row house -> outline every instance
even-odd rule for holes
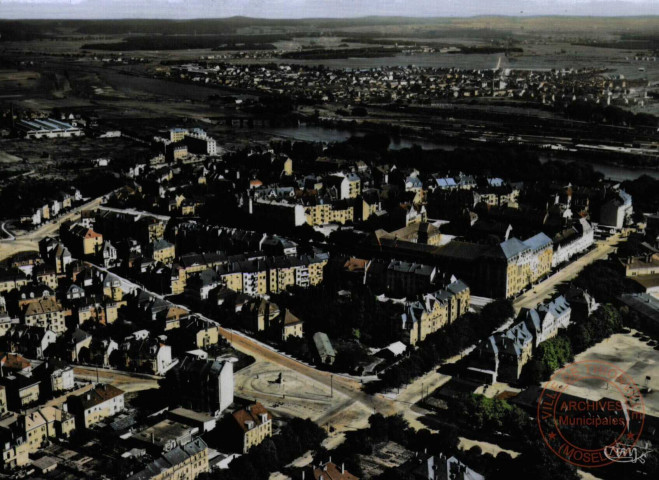
[[[169,217],[139,212],[109,210],[109,209],[100,208],[95,211],[94,228],[109,238],[117,240],[128,237],[133,237],[145,245],[164,237],[165,230]]]
[[[70,252],[66,246],[61,242],[51,237],[46,237],[39,242],[39,251],[42,258],[44,258],[45,262],[54,267],[56,275],[62,275],[66,273],[66,268],[73,260]]]
[[[422,295],[420,299],[412,301],[402,300],[391,300],[383,296],[377,298],[382,302],[387,302],[396,310],[402,308],[402,312],[394,316],[394,329],[399,332],[402,341],[409,345],[414,345],[424,340],[429,335],[452,323],[468,311],[470,300],[470,291],[468,286],[459,280],[455,280],[445,288],[432,293]]]
[[[552,264],[553,252],[553,242],[544,233],[540,233],[522,242],[516,236],[501,243],[497,248],[485,253],[484,276],[482,280],[489,283],[488,293],[492,296],[509,298],[514,296],[533,283],[550,273]]]
[[[560,328],[567,328],[570,322],[571,314],[571,306],[563,296],[559,296],[554,300],[535,309],[522,309],[515,324],[503,333],[493,335],[480,345],[476,359],[476,366],[486,370],[493,383],[497,381],[514,382],[518,380],[523,368],[530,360],[536,348],[543,342],[557,335]]]
[[[178,446],[166,452],[149,464],[142,470],[131,475],[127,480],[155,480],[178,479],[194,480],[201,475],[210,472],[209,461],[208,448],[205,442],[201,438],[197,438],[189,442]]]
[[[553,239],[554,249],[552,260],[552,269],[571,260],[575,256],[589,249],[594,243],[594,230],[591,224],[584,218],[580,218],[573,226],[557,234]]]
[[[101,252],[103,244],[103,235],[91,229],[78,224],[70,224],[64,223],[60,229],[60,236],[65,244],[75,256],[81,257],[95,255]]]
[[[157,375],[163,375],[177,363],[177,360],[172,358],[172,351],[171,346],[165,344],[158,338],[152,338],[138,339],[130,336],[120,347],[119,351],[122,357],[121,364],[127,368]]]
[[[11,291],[22,287],[28,285],[29,281],[28,277],[21,271],[17,269],[8,270],[0,269],[0,293],[10,292]]]
[[[534,309],[522,309],[518,316],[518,320],[524,321],[527,325],[528,330],[531,332],[535,340],[535,348],[543,342],[557,335],[560,328],[567,328],[570,322],[571,314],[571,308],[565,297],[560,296],[555,299]]]

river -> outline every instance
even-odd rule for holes
[[[264,129],[263,132],[271,135],[298,140],[324,143],[345,141],[352,136],[363,136],[366,132],[303,124],[298,127],[288,127]],[[659,180],[659,170],[643,168],[634,169],[596,162],[588,162],[593,166],[594,170],[603,173],[605,177],[615,181],[633,180],[642,175],[648,175]],[[399,140],[390,142],[389,149],[396,150],[410,147],[415,144],[426,150],[438,149],[448,151],[456,149],[456,145],[438,143],[426,140],[403,136]],[[550,160],[548,155],[541,153],[538,158],[544,163]],[[576,157],[573,161],[579,161]]]

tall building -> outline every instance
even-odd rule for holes
[[[172,404],[176,403],[184,407],[199,411],[212,412],[222,412],[233,403],[234,390],[233,367],[234,358],[220,358],[213,360],[202,360],[186,357],[167,373],[165,387],[169,395]]]

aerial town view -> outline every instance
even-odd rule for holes
[[[239,480],[616,480],[659,478],[659,1],[653,0],[0,0],[0,479]]]

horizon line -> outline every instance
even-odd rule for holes
[[[220,20],[241,19],[271,21],[282,21],[336,20],[383,19],[412,19],[416,20],[423,19],[431,20],[450,19],[506,18],[516,19],[535,18],[552,18],[556,17],[567,18],[597,18],[606,19],[659,18],[659,13],[647,14],[635,14],[625,15],[621,14],[611,15],[597,15],[591,14],[587,15],[552,13],[546,14],[513,15],[499,14],[482,14],[467,16],[454,16],[450,15],[442,16],[389,15],[367,15],[336,17],[256,17],[241,15],[237,15],[222,17],[194,17],[184,18],[162,17],[143,17],[139,16],[133,17],[44,17],[0,18],[0,22],[21,21],[33,21],[56,20],[60,21],[79,20],[100,21],[145,20],[190,21],[203,20]]]

